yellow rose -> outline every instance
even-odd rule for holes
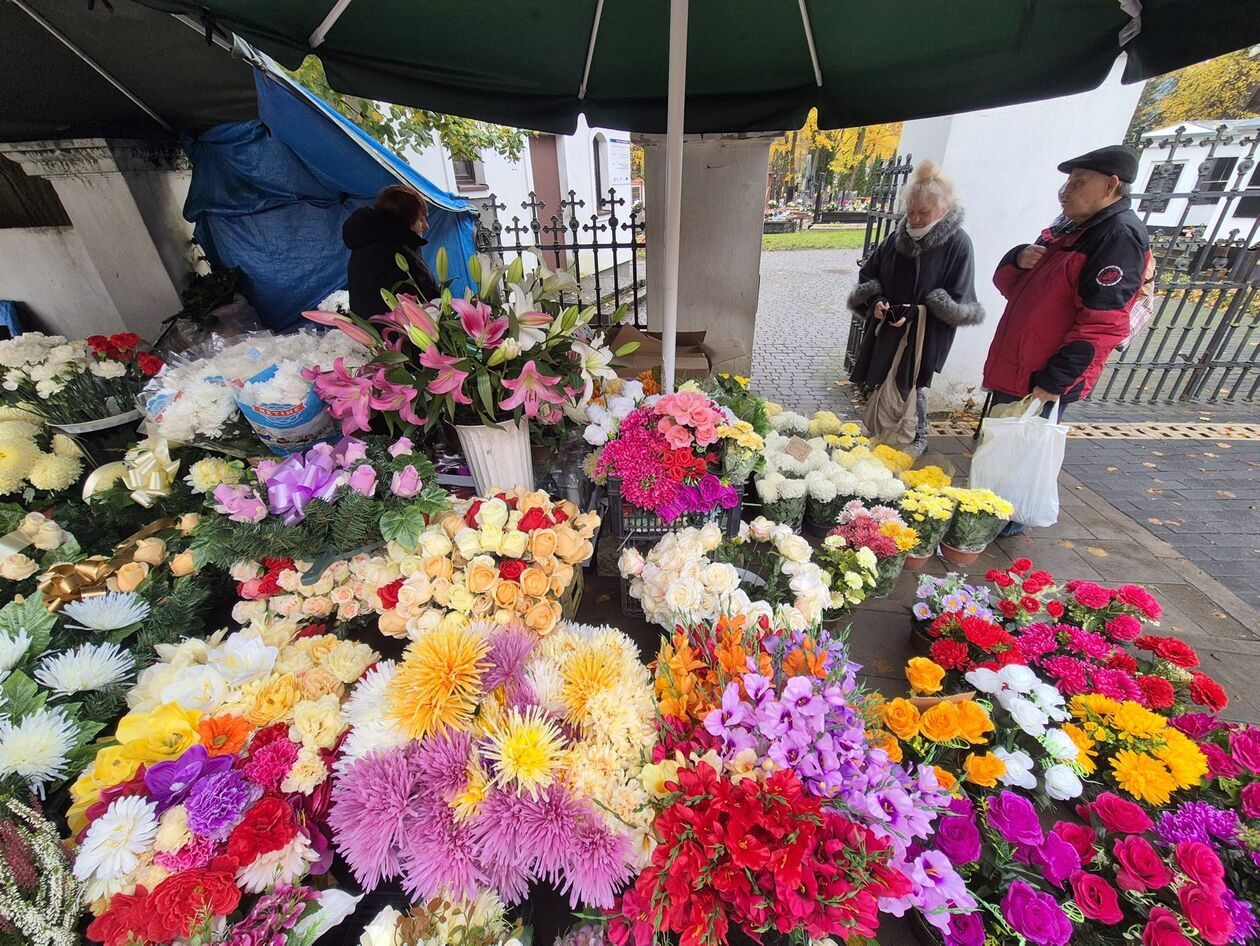
[[[509,509],[506,503],[501,500],[496,499],[483,502],[479,509],[478,516],[478,522],[483,530],[488,529],[502,531],[506,526],[509,516]]]
[[[185,550],[171,560],[169,568],[173,576],[180,577],[197,573],[197,568],[194,556],[191,550]]]
[[[132,592],[147,578],[149,571],[149,565],[145,563],[132,561],[121,566],[115,574],[108,579],[107,586],[110,590],[122,592]]]
[[[910,740],[918,733],[920,721],[920,714],[917,708],[907,700],[902,698],[897,698],[886,703],[883,707],[883,715],[884,723],[891,733],[901,740]]]
[[[199,525],[201,518],[200,514],[196,513],[187,513],[181,516],[177,524],[177,528],[182,534],[186,535],[192,532]]]
[[[915,692],[924,695],[930,695],[938,692],[941,688],[942,681],[945,674],[944,668],[929,659],[921,657],[915,657],[908,662],[905,672],[907,679]]]
[[[399,574],[404,577],[409,577],[423,569],[425,559],[421,556],[409,555],[403,557],[398,564]]]
[[[504,530],[496,526],[484,526],[478,533],[479,548],[482,552],[499,553],[503,545],[505,535]]]
[[[957,706],[949,702],[940,702],[923,712],[921,717],[920,732],[924,737],[935,742],[948,742],[959,737],[961,729],[961,721]]]
[[[547,576],[539,569],[535,567],[529,567],[521,575],[519,581],[522,589],[525,594],[533,598],[541,598],[547,593],[549,585]]]
[[[539,529],[529,534],[528,550],[535,560],[548,559],[555,555],[558,544],[556,532],[551,529]]]
[[[466,614],[471,610],[476,597],[465,587],[457,585],[451,588],[448,597],[448,603],[449,607],[459,612]]]
[[[505,533],[500,549],[502,555],[509,558],[521,558],[525,553],[528,545],[529,535],[523,532],[513,530]]]
[[[541,636],[545,636],[552,631],[561,618],[561,609],[558,602],[549,600],[539,601],[524,614],[524,620],[527,626]]]
[[[480,535],[475,529],[465,528],[453,536],[456,549],[464,560],[470,560],[480,553],[482,547]]]
[[[449,581],[453,578],[454,566],[450,558],[445,556],[430,556],[424,560],[423,566],[425,575],[432,580],[444,579]]]
[[[149,763],[172,760],[179,757],[186,749],[199,742],[198,724],[201,714],[199,710],[186,710],[176,703],[166,703],[149,712],[130,713],[118,722],[116,736],[125,755],[140,762]]]
[[[381,614],[378,620],[378,628],[383,635],[395,638],[402,638],[406,636],[407,630],[407,619],[395,610],[391,610]]]
[[[585,540],[572,529],[562,527],[557,529],[557,556],[563,561],[570,564],[577,564],[589,557],[591,548],[589,541]]]
[[[344,691],[342,681],[325,667],[312,667],[296,672],[295,677],[300,694],[304,700],[317,700],[327,695],[332,694],[339,697]]]
[[[495,605],[502,609],[513,609],[519,596],[519,587],[517,583],[505,580],[500,582],[495,588],[493,598]]]
[[[422,532],[419,542],[419,548],[424,557],[439,556],[448,556],[454,547],[445,531],[431,527]]]
[[[467,590],[474,595],[480,595],[490,590],[498,577],[498,572],[491,558],[480,556],[471,561],[467,567],[465,575]]]
[[[247,708],[244,714],[246,719],[255,726],[262,727],[285,719],[297,704],[300,698],[300,694],[295,677],[290,674],[280,674],[265,683],[255,695],[251,706]]]
[[[324,696],[317,700],[309,700],[298,703],[293,711],[293,722],[289,729],[289,740],[316,749],[326,749],[332,746],[344,727],[338,696],[330,695]]]
[[[166,544],[161,538],[151,537],[142,540],[135,545],[132,555],[133,561],[142,562],[155,566],[165,561],[166,557]]]

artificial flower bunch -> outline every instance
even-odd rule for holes
[[[900,697],[880,703],[880,724],[890,737],[879,743],[894,761],[932,766],[941,785],[949,789],[964,780],[979,786],[992,788],[1007,770],[1000,758],[983,748],[989,741],[994,725],[986,706],[973,698],[939,698],[917,693],[911,700]],[[931,672],[922,667],[907,666],[907,676],[921,684],[931,681]],[[913,658],[930,664],[924,658]]]
[[[947,610],[940,613],[925,629],[930,642],[929,654],[934,661],[949,671],[959,676],[978,668],[997,670],[1013,664],[1023,664],[1025,659],[1018,646],[1017,639],[989,617],[968,614],[966,610]]]
[[[247,469],[219,458],[206,458],[192,465],[189,474],[195,492],[202,494],[216,515],[205,517],[196,535],[196,550],[202,559],[227,568],[237,562],[276,557],[315,559],[324,554],[356,549],[384,541],[397,541],[413,545],[433,514],[447,507],[447,495],[434,481],[432,463],[405,437],[397,439],[344,437],[336,445],[322,442],[282,460],[266,459]]]
[[[840,536],[828,535],[814,551],[814,559],[829,577],[832,596],[831,606],[825,616],[827,620],[834,620],[863,601],[875,591],[879,575],[879,562],[874,552],[868,548],[850,546]]]
[[[758,476],[755,481],[757,492],[762,502],[762,515],[774,521],[784,523],[794,528],[798,528],[803,520],[806,504],[806,481],[802,478],[789,478],[776,469]]]
[[[396,878],[415,901],[444,896],[467,902],[488,891],[508,905],[523,901],[533,881],[546,877],[561,886],[573,906],[611,907],[617,893],[637,868],[649,846],[647,797],[639,778],[643,758],[656,740],[649,675],[629,637],[612,628],[565,624],[543,639],[518,621],[501,627],[476,621],[464,627],[432,629],[410,644],[400,660],[379,663],[355,689],[344,709],[351,726],[333,787],[330,820],[338,849],[365,890]]]
[[[595,475],[619,480],[621,500],[630,508],[650,511],[667,524],[682,520],[690,524],[719,510],[738,507],[741,493],[721,476],[724,437],[720,429],[729,426],[730,419],[714,401],[696,391],[679,391],[638,407],[621,421],[616,437],[605,444],[594,464]]]
[[[960,613],[968,617],[977,617],[987,620],[993,620],[995,616],[990,603],[991,590],[984,584],[971,585],[966,576],[952,571],[944,576],[923,575],[915,591],[916,602],[911,608],[912,617],[918,622],[931,622],[946,612]]]
[[[908,526],[894,507],[879,505],[868,507],[859,500],[852,500],[845,504],[838,516],[836,526],[828,533],[827,540],[836,540],[845,547],[869,551],[877,558],[877,581],[871,593],[876,596],[888,595],[901,572],[907,554],[919,544],[919,534]]]
[[[807,432],[810,437],[823,437],[829,446],[834,448],[849,449],[860,446],[867,446],[871,442],[863,434],[860,425],[851,421],[844,421],[833,412],[826,410],[820,410],[809,419]]]
[[[792,607],[807,624],[817,623],[825,612],[844,603],[831,589],[832,577],[812,559],[813,548],[789,526],[760,516],[747,523],[742,523],[737,536],[725,539],[714,552],[714,559],[735,563],[744,573],[743,587],[748,593],[767,603],[773,608]]]
[[[1194,741],[1168,723],[1167,719],[1131,700],[1118,701],[1100,693],[1072,696],[1069,707],[1076,725],[1089,740],[1088,748],[1082,748],[1082,755],[1092,760],[1098,779],[1115,786],[1132,798],[1153,808],[1167,805],[1174,792],[1197,788],[1208,773],[1208,761]]]
[[[914,458],[907,453],[886,444],[878,444],[871,449],[872,456],[883,464],[893,473],[899,476],[909,470],[913,464]]]
[[[948,487],[943,490],[957,505],[944,541],[951,546],[962,551],[982,551],[1002,530],[1013,514],[1013,505],[990,490],[953,487]]]
[[[797,436],[803,437],[810,436],[810,419],[794,411],[783,409],[779,404],[772,404],[768,410],[769,422],[774,431],[786,437]]]
[[[567,273],[550,271],[537,256],[528,274],[520,257],[504,269],[482,254],[468,261],[473,286],[458,300],[445,291],[440,298],[422,304],[416,294],[381,292],[392,309],[367,321],[355,315],[315,311],[304,313],[308,320],[338,329],[369,352],[368,360],[356,367],[335,360],[307,372],[347,435],[370,428],[373,415],[382,414],[390,425],[409,427],[439,420],[493,423],[506,417],[545,420],[591,399],[596,381],[614,379],[613,352],[604,345],[603,335],[588,328],[598,309],[562,306],[563,293],[576,291],[576,280]],[[436,267],[439,281],[446,281],[446,254],[440,251]],[[638,345],[631,341],[616,354],[630,354]],[[624,308],[614,318],[614,325],[624,314]]]
[[[0,496],[16,496],[24,502],[46,501],[77,483],[83,474],[83,453],[77,443],[68,435],[50,430],[39,416],[11,409],[4,409],[14,415],[12,419],[0,420]]]
[[[0,560],[0,578],[5,583],[0,589],[0,603],[9,603],[20,588],[25,589],[27,581],[56,563],[76,558],[80,549],[75,538],[53,519],[39,512],[25,512],[21,506],[0,503],[0,535],[12,536],[9,541],[23,546],[16,551],[11,551]]]
[[[261,562],[237,562],[228,571],[237,584],[238,600],[232,611],[233,620],[243,625],[278,620],[294,620],[300,622],[326,622],[334,626],[368,615],[374,616],[390,593],[390,586],[400,578],[396,564],[377,556],[360,553],[349,558],[334,561],[317,576],[309,576],[313,563],[280,557],[265,559]]]
[[[140,336],[130,332],[70,341],[61,336],[50,336],[35,332],[0,342],[0,383],[6,404],[35,412],[54,424],[69,425],[104,419],[133,409],[136,396],[148,379],[159,372],[165,363],[159,356],[143,351]]]
[[[1043,570],[1034,570],[1033,562],[1025,557],[1014,560],[1006,569],[990,569],[986,574],[985,578],[995,586],[995,607],[1011,630],[1021,628],[1042,619],[1043,615],[1056,622],[1065,616],[1065,605],[1054,597],[1058,590],[1051,574]]]
[[[901,471],[900,477],[907,487],[914,490],[940,491],[952,485],[952,475],[948,473],[938,465],[926,465]]]
[[[798,527],[803,519],[806,507],[807,491],[806,477],[809,472],[823,468],[830,463],[825,443],[819,438],[804,442],[808,449],[799,457],[795,451],[789,452],[788,447],[792,437],[776,432],[766,434],[762,458],[762,470],[756,480],[757,489],[763,504],[763,514],[772,520]]]
[[[370,566],[394,568],[398,577],[376,589],[380,631],[390,636],[417,639],[435,629],[458,630],[473,622],[487,622],[499,626],[522,623],[540,637],[554,631],[563,615],[562,599],[574,584],[581,581],[580,567],[593,553],[592,537],[600,521],[596,513],[582,513],[568,500],[553,501],[546,494],[517,487],[490,497],[454,501],[450,512],[436,518],[411,541],[388,543],[385,560],[376,559]]]
[[[584,406],[587,424],[583,431],[583,441],[595,447],[601,447],[611,439],[615,439],[621,423],[633,410],[645,402],[648,397],[641,381],[616,378],[600,384],[597,394]]]
[[[368,646],[327,635],[294,636],[298,625],[290,622],[186,641],[163,649],[161,661],[143,672],[127,698],[131,711],[119,721],[113,739],[72,787],[68,821],[76,843],[74,877],[84,885],[95,919],[87,930],[89,939],[107,944],[184,942],[206,923],[235,914],[247,895],[264,894],[328,870],[332,857],[327,821],[331,773],[346,725],[340,706],[344,692],[378,657]]]
[[[402,912],[387,905],[367,924],[359,941],[360,946],[521,946],[526,932],[519,922],[510,924],[505,905],[497,895],[487,889],[471,900],[441,896]]]

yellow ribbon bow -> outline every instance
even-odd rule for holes
[[[131,448],[122,461],[106,464],[93,471],[84,484],[83,495],[85,500],[108,489],[120,480],[131,492],[132,500],[148,509],[159,499],[169,494],[181,463],[171,459],[168,441],[160,437],[150,437]]]
[[[119,543],[112,558],[101,555],[91,556],[74,563],[58,563],[40,576],[39,585],[46,608],[51,612],[56,612],[66,603],[103,594],[107,591],[107,580],[124,565],[132,561],[139,542],[175,525],[177,521],[168,517],[155,521]]]

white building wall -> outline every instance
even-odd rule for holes
[[[932,157],[953,180],[966,214],[964,226],[975,246],[976,292],[987,313],[984,325],[959,330],[945,369],[933,381],[931,410],[953,409],[983,398],[982,369],[1005,302],[991,281],[1001,257],[1014,245],[1031,242],[1058,214],[1057,191],[1066,178],[1056,170],[1059,162],[1104,145],[1122,141],[1143,87],[1121,85],[1122,58],[1101,88],[1075,96],[906,123],[898,150],[912,154],[915,162]]]
[[[1194,134],[1193,125],[1189,130],[1190,136],[1174,148],[1158,146],[1157,142],[1172,136],[1177,128],[1159,129],[1144,136],[1145,147],[1141,155],[1135,191],[1146,191],[1155,166],[1169,162],[1182,165],[1174,189],[1176,193],[1190,193],[1198,187],[1200,167],[1210,158],[1235,159],[1235,165],[1228,175],[1225,190],[1246,189],[1257,172],[1254,167],[1248,167],[1240,173],[1239,168],[1253,152],[1252,143],[1256,130],[1235,132],[1233,142],[1210,148],[1210,142],[1215,136],[1217,123],[1205,121],[1195,124],[1204,128],[1202,134]],[[1202,235],[1210,239],[1227,239],[1234,230],[1244,239],[1256,232],[1256,218],[1239,216],[1240,198],[1222,198],[1213,203],[1188,204],[1187,197],[1169,199],[1165,210],[1155,213],[1138,212],[1151,227],[1199,227]]]
[[[0,298],[20,302],[23,308],[37,319],[40,327],[52,333],[74,338],[97,334],[110,334],[126,330],[127,326],[97,273],[88,252],[72,227],[46,227],[42,228],[0,229]]]

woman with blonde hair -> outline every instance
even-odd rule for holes
[[[925,449],[927,433],[927,391],[934,375],[943,368],[958,327],[981,324],[985,313],[977,298],[974,285],[974,256],[971,240],[962,227],[963,211],[956,201],[952,185],[933,161],[921,161],[899,198],[905,212],[890,235],[868,256],[859,270],[859,281],[847,299],[854,317],[866,319],[862,343],[849,377],[864,393],[875,389],[886,379],[902,336],[908,333],[908,343],[897,373],[898,387],[907,398],[914,387],[918,403],[918,424],[914,441],[905,449],[917,457]],[[925,314],[919,372],[913,379],[920,312]]]

